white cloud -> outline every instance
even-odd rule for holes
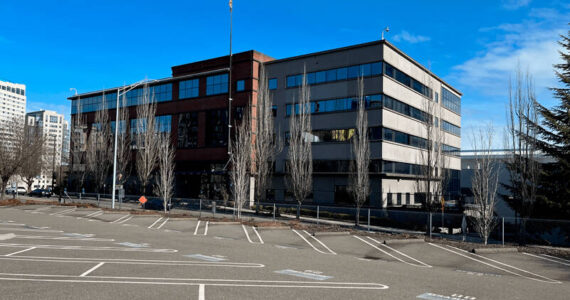
[[[430,40],[431,38],[426,36],[418,35],[414,35],[404,30],[397,34],[392,39],[396,42],[400,42],[402,41],[407,42],[413,44],[417,43],[426,42]]]
[[[502,7],[509,10],[515,10],[528,5],[531,1],[532,0],[502,0]]]

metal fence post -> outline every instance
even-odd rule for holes
[[[431,240],[432,237],[432,213],[429,213],[429,236]]]
[[[504,246],[505,239],[503,238],[505,238],[504,233],[505,230],[504,217],[502,217],[502,245]]]
[[[273,220],[275,223],[276,213],[276,206],[274,202],[273,207]]]
[[[100,196],[101,195],[97,194],[97,206],[100,206]]]
[[[317,225],[319,225],[319,219],[320,211],[320,207],[321,206],[317,205]]]
[[[199,202],[199,218],[201,218],[201,214],[202,204],[202,199],[200,199]]]
[[[367,223],[368,227],[368,231],[370,231],[370,208],[368,208],[368,225]]]

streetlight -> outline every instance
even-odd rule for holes
[[[144,84],[151,82],[155,82],[158,80],[150,80],[146,79],[121,88],[121,87],[117,88],[116,109],[115,127],[114,144],[113,180],[112,187],[112,209],[116,208],[115,207],[116,187],[117,157],[117,153],[118,135],[119,121],[120,97],[125,94],[139,86],[139,85]]]
[[[384,32],[386,32],[386,33],[390,31],[388,30],[390,30],[388,26],[386,26],[382,32],[381,35],[381,40],[384,40]]]

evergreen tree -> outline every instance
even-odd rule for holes
[[[552,108],[547,108],[535,101],[536,109],[540,117],[540,122],[532,122],[527,119],[528,124],[537,132],[539,137],[536,141],[537,148],[554,159],[553,162],[542,163],[541,174],[538,187],[537,200],[533,213],[534,217],[562,218],[566,219],[570,217],[570,30],[567,36],[561,35],[562,40],[558,43],[564,48],[559,52],[563,62],[554,66],[556,75],[561,86],[551,89],[560,103]]]

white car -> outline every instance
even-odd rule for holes
[[[22,195],[27,193],[27,189],[23,187],[10,187],[6,189],[6,194],[14,194],[16,192]]]

